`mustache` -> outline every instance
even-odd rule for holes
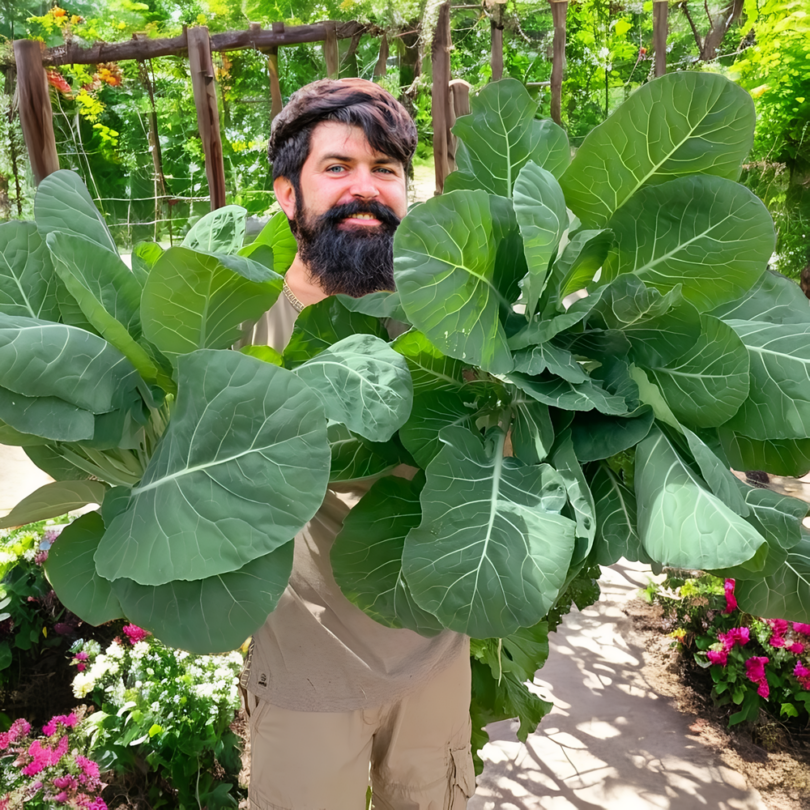
[[[318,225],[325,227],[334,227],[348,217],[358,214],[370,214],[380,221],[385,228],[392,231],[397,228],[401,220],[390,208],[374,200],[364,201],[359,200],[333,207],[318,218]]]

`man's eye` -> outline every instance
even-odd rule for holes
[[[332,166],[328,167],[326,171],[330,173],[340,173],[345,170],[344,169],[345,167],[338,165],[334,165],[336,166]]]

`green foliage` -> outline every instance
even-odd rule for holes
[[[670,574],[663,584],[649,589],[652,600],[662,605],[666,625],[672,628],[670,635],[676,640],[678,649],[692,653],[698,666],[708,669],[713,683],[712,696],[718,706],[728,706],[729,726],[744,721],[756,722],[761,708],[779,718],[795,718],[804,723],[810,711],[810,625],[790,622],[778,618],[766,619],[737,608],[736,591],[738,596],[740,583],[730,579],[722,580],[709,574],[683,578]]]

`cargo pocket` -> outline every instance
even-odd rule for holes
[[[475,776],[470,743],[460,748],[451,749],[450,753],[452,770],[450,784],[450,793],[446,810],[465,810],[468,800],[475,794]]]

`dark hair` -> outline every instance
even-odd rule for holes
[[[286,176],[296,190],[300,192],[300,172],[309,152],[311,134],[316,125],[323,121],[334,121],[356,126],[362,129],[370,146],[375,150],[401,162],[407,174],[417,143],[416,127],[404,107],[386,91],[375,83],[357,78],[339,80],[322,79],[309,84],[294,93],[289,102],[273,122],[268,149],[268,155],[273,171],[273,179]]]

